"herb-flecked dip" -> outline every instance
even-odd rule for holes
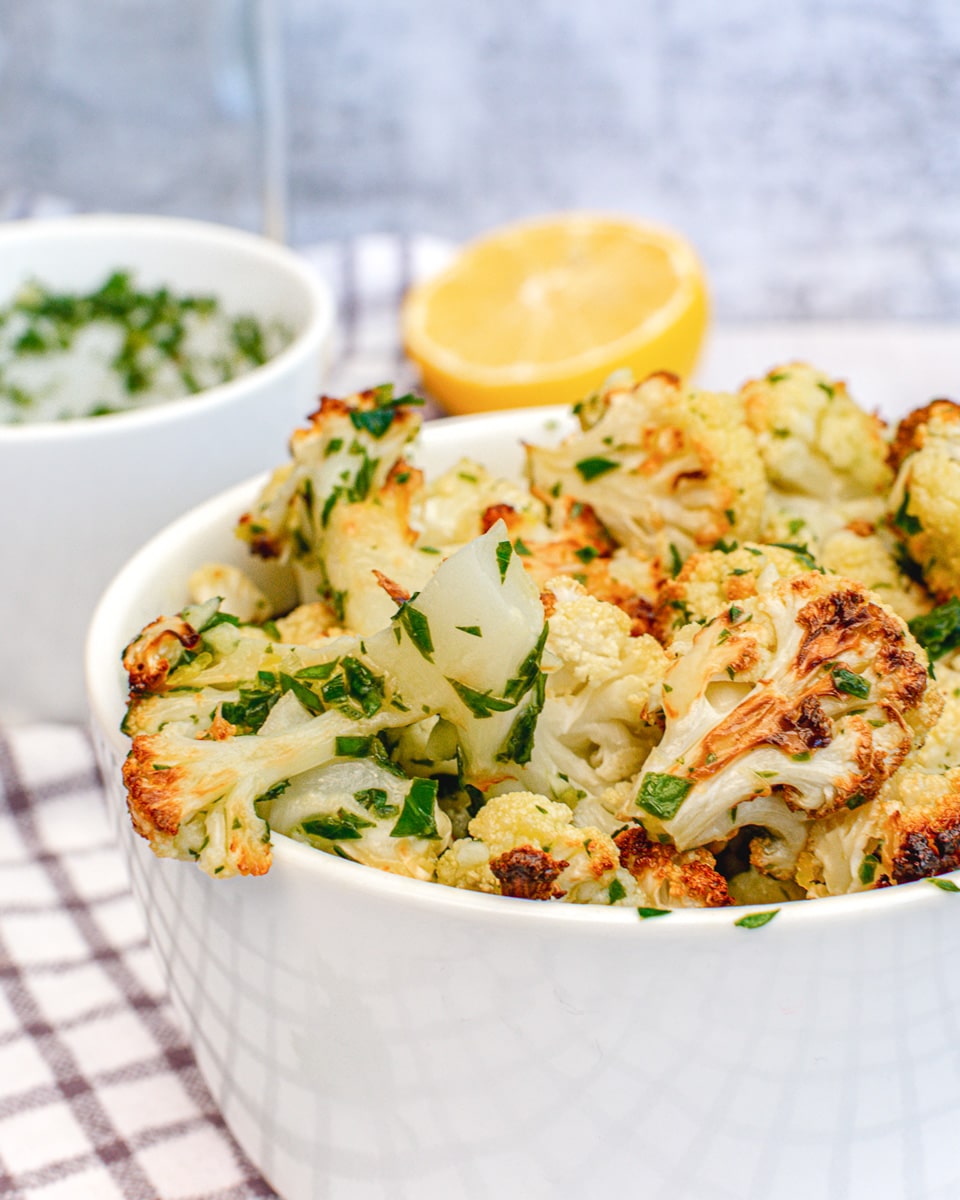
[[[98,416],[135,409],[197,393],[239,377],[271,359],[291,341],[291,332],[279,322],[264,322],[251,315],[226,313],[215,296],[178,294],[167,287],[141,288],[130,270],[117,269],[92,292],[60,292],[37,280],[28,281],[0,311],[0,421],[7,423],[40,422]]]

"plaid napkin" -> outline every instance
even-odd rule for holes
[[[91,743],[84,728],[36,725],[0,731],[0,1195],[23,1200],[232,1200],[274,1195],[227,1132],[173,1015],[111,835]],[[332,285],[341,305],[339,344],[326,389],[337,395],[392,380],[407,391],[416,379],[398,344],[397,305],[410,280],[444,262],[450,247],[430,238],[373,237],[304,250],[306,257]]]

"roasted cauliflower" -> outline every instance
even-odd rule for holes
[[[149,623],[123,651],[131,696],[122,728],[133,741],[123,770],[133,825],[161,855],[193,860],[210,875],[261,874],[271,866],[271,832],[384,872],[515,898],[635,908],[645,917],[682,907],[784,902],[896,885],[960,869],[960,523],[950,507],[960,492],[960,406],[940,399],[907,417],[889,442],[882,421],[856,407],[843,385],[808,365],[790,363],[730,394],[696,392],[661,374],[638,384],[620,374],[575,408],[581,429],[554,446],[526,446],[526,479],[504,479],[466,458],[432,481],[416,465],[417,401],[382,386],[341,401],[327,397],[291,442],[292,461],[273,475],[237,529],[259,562],[250,574],[234,565],[206,564],[192,574],[183,611]]]
[[[940,697],[927,697],[927,659],[900,618],[849,581],[811,572],[775,582],[766,592],[731,606],[702,627],[692,626],[672,646],[673,657],[662,682],[665,733],[644,764],[634,799],[620,809],[622,819],[640,819],[668,835],[680,850],[727,841],[742,826],[767,830],[754,849],[753,862],[773,875],[789,874],[806,837],[806,823],[843,809],[858,798],[872,799],[937,717]]]
[[[582,429],[554,448],[528,447],[528,473],[538,494],[561,493],[590,505],[619,545],[649,560],[668,565],[674,555],[682,559],[696,550],[710,548],[723,537],[753,539],[759,535],[766,487],[763,466],[753,431],[745,424],[742,405],[736,396],[686,390],[673,376],[656,375],[637,385],[616,379],[580,410]]]
[[[891,449],[891,460],[898,472],[888,500],[888,516],[891,526],[902,542],[909,557],[920,569],[927,587],[940,604],[960,593],[960,405],[941,398],[912,413],[900,422]]]
[[[892,482],[882,421],[862,409],[848,395],[845,384],[802,362],[789,362],[744,385],[740,392],[748,424],[756,433],[758,446],[771,484],[786,493],[810,496],[828,503],[883,494]]]

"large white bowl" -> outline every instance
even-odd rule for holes
[[[274,835],[274,866],[265,878],[214,882],[190,865],[156,859],[129,827],[119,773],[127,742],[117,731],[126,700],[119,648],[146,621],[181,604],[188,572],[211,556],[245,561],[230,530],[258,488],[255,480],[211,501],[168,528],[123,568],[97,609],[88,640],[87,667],[98,752],[138,900],[196,1058],[230,1128],[257,1166],[287,1200],[315,1197],[438,1200],[536,1200],[628,1196],[643,1200],[811,1200],[925,1200],[956,1195],[960,1120],[960,898],[925,881],[860,895],[785,905],[769,924],[753,929],[734,925],[746,910],[685,911],[643,921],[632,910],[569,906],[483,896],[390,876]],[[517,438],[540,439],[555,414],[542,410],[440,421],[425,428],[422,462],[434,471],[466,452],[505,472],[517,464]]]
[[[100,417],[14,426],[0,423],[0,512],[5,514],[0,595],[0,720],[83,719],[86,714],[82,664],[82,640],[97,598],[120,565],[152,534],[185,509],[283,458],[288,431],[303,420],[314,405],[333,328],[333,304],[327,288],[295,254],[265,239],[215,225],[166,218],[92,215],[52,220],[19,221],[0,227],[0,307],[26,279],[35,278],[57,288],[84,291],[100,285],[112,270],[130,267],[144,287],[167,284],[182,294],[214,294],[228,311],[281,320],[295,332],[292,342],[276,357],[242,377],[190,397],[130,412]]]

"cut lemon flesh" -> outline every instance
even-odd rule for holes
[[[410,290],[402,308],[404,348],[421,369],[424,387],[450,411],[460,413],[525,405],[572,403],[595,389],[615,370],[629,367],[639,379],[661,369],[685,378],[694,366],[707,323],[707,296],[703,270],[692,247],[679,235],[664,228],[613,217],[584,214],[566,214],[507,227],[465,247],[445,271]]]

